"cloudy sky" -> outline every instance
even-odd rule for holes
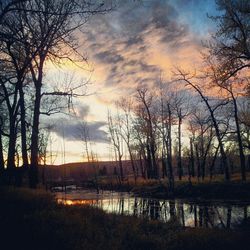
[[[79,51],[88,57],[88,65],[84,65],[84,69],[68,63],[59,68],[50,68],[49,78],[58,75],[73,74],[78,81],[89,79],[91,83],[88,87],[89,96],[78,98],[75,110],[77,116],[50,118],[50,122],[55,125],[52,130],[52,149],[57,156],[53,161],[57,163],[63,163],[61,152],[65,146],[66,154],[65,162],[82,161],[84,148],[80,140],[79,129],[79,122],[85,120],[92,142],[93,150],[98,153],[100,159],[109,160],[111,154],[105,130],[108,108],[112,108],[112,102],[120,97],[133,92],[139,84],[152,84],[162,75],[167,79],[171,74],[171,69],[177,65],[187,69],[196,68],[200,61],[200,53],[203,49],[201,43],[207,40],[215,28],[213,23],[206,15],[216,15],[216,6],[214,0],[146,0],[142,1],[126,0],[121,0],[116,9],[108,14],[93,16],[78,35],[80,45]]]

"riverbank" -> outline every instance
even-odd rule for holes
[[[2,240],[1,245],[5,246],[9,249],[13,249],[17,247],[21,249],[43,250],[48,249],[72,250],[85,249],[129,249],[190,249],[238,249],[239,245],[243,249],[247,249],[250,244],[249,233],[249,229],[243,230],[243,227],[235,231],[218,229],[184,228],[175,220],[165,223],[144,220],[133,217],[108,214],[98,209],[85,206],[65,206],[57,204],[53,196],[43,191],[32,191],[27,189],[1,188],[0,191],[1,203],[0,210],[1,236]]]
[[[187,199],[206,199],[213,200],[217,199],[230,200],[237,200],[250,201],[250,180],[243,182],[241,181],[239,175],[233,175],[231,181],[225,182],[222,176],[217,178],[212,181],[208,179],[198,182],[197,179],[192,179],[190,183],[187,179],[183,179],[182,181],[176,180],[175,185],[174,191],[170,192],[168,188],[168,184],[167,179],[161,180],[143,180],[139,179],[136,183],[132,180],[127,180],[121,183],[110,182],[110,180],[104,178],[99,181],[100,188],[108,190],[123,191],[132,192],[136,195],[143,197],[150,197],[162,199],[170,199],[174,198]]]

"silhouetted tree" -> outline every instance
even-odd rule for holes
[[[153,96],[146,87],[142,87],[144,88],[137,88],[137,91],[136,98],[138,102],[138,111],[137,113],[144,122],[144,126],[143,128],[146,135],[147,140],[146,149],[148,160],[148,167],[149,165],[148,174],[148,178],[158,178],[158,166],[156,156],[156,149],[157,151],[156,144],[156,126],[154,126],[154,125],[156,121],[156,117],[153,113]]]
[[[250,35],[250,2],[242,0],[217,0],[216,3],[220,13],[218,16],[211,17],[217,25],[217,30],[213,37],[214,38],[210,45],[210,54],[216,58],[219,63],[219,66],[223,74],[220,75],[221,81],[225,81],[229,79],[234,76],[241,71],[250,67],[250,45],[249,41]]]
[[[138,172],[136,163],[134,159],[133,148],[133,141],[132,143],[133,137],[132,110],[133,106],[132,99],[128,99],[122,98],[121,100],[117,102],[118,109],[119,108],[120,108],[122,113],[117,115],[119,115],[119,119],[121,122],[121,129],[119,130],[124,141],[127,147],[133,172],[134,178],[136,183]]]
[[[247,180],[246,179],[246,167],[245,158],[242,140],[240,124],[239,120],[238,103],[237,96],[239,96],[245,82],[244,79],[239,79],[235,77],[231,76],[230,79],[225,80],[221,80],[221,77],[224,73],[224,69],[220,68],[214,61],[207,59],[207,63],[209,67],[209,72],[211,80],[210,85],[212,86],[216,86],[226,91],[226,94],[228,94],[228,98],[231,100],[233,107],[233,115],[235,124],[237,139],[240,158],[241,168],[241,176],[243,181]]]
[[[108,113],[108,127],[110,138],[113,144],[115,152],[115,154],[118,158],[119,169],[120,173],[120,180],[122,181],[124,180],[123,165],[122,161],[123,153],[123,140],[121,134],[121,121],[119,117],[115,117],[111,115],[110,110]]]
[[[222,133],[221,133],[219,128],[219,124],[215,116],[215,111],[220,107],[227,104],[229,102],[222,101],[221,103],[221,101],[213,107],[210,105],[208,97],[205,96],[202,91],[200,87],[196,84],[192,82],[194,80],[194,76],[193,76],[188,73],[181,71],[183,70],[178,69],[176,75],[178,79],[178,80],[186,82],[187,86],[191,87],[198,93],[200,97],[203,101],[207,108],[210,114],[211,120],[213,124],[215,132],[216,137],[220,148],[220,152],[222,160],[223,168],[224,168],[225,180],[230,180],[230,176],[227,158],[224,148],[223,142],[222,139]]]
[[[5,3],[1,2],[0,11],[0,19],[1,31],[3,27],[8,27],[10,31],[16,30],[12,32],[1,33],[1,41],[6,41],[8,51],[16,70],[16,74],[17,82],[15,87],[19,92],[19,100],[18,104],[21,108],[21,118],[23,158],[26,165],[27,163],[27,150],[25,140],[25,114],[23,84],[24,76],[28,73],[32,80],[34,88],[34,101],[32,119],[31,147],[30,172],[30,186],[35,188],[38,182],[37,175],[38,156],[39,134],[39,126],[41,110],[42,97],[46,95],[56,96],[55,95],[70,97],[69,99],[76,95],[75,93],[79,86],[70,87],[65,91],[55,91],[44,93],[42,90],[44,86],[44,66],[47,61],[60,62],[61,59],[67,59],[72,60],[72,54],[79,56],[82,60],[86,60],[76,51],[77,45],[73,33],[78,28],[84,25],[90,15],[107,12],[106,3],[93,3],[89,1],[85,1],[69,0],[65,1],[59,0],[54,1],[50,0],[28,0],[24,1],[20,1],[9,1]],[[112,7],[112,0],[110,3]]]
[[[178,143],[178,147],[177,164],[178,174],[179,180],[181,180],[183,175],[182,156],[182,125],[184,118],[188,116],[190,111],[189,108],[189,98],[187,92],[184,90],[176,90],[173,94],[172,98],[173,108],[174,111],[177,118],[178,127],[177,131],[178,136],[177,137]]]

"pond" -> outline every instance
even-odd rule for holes
[[[55,194],[58,202],[67,205],[88,205],[99,208],[108,213],[114,213],[122,215],[129,215],[152,220],[158,220],[164,222],[166,222],[172,219],[176,219],[185,227],[227,228],[236,228],[247,220],[248,216],[250,216],[250,203],[241,201],[225,201],[219,200],[209,201],[195,200],[197,201],[175,199],[175,200],[138,197],[130,193],[124,192],[102,191],[98,193],[94,190],[89,190],[75,190],[64,192],[58,192]]]

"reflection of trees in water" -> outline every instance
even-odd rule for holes
[[[169,203],[169,211],[170,219],[175,219],[176,217],[176,216],[175,201],[170,200],[168,203]]]
[[[207,228],[220,227],[226,228],[224,227],[230,228],[231,226],[231,220],[232,208],[230,205],[228,208],[224,207],[222,209],[218,209],[220,208],[216,206],[212,206],[202,205],[201,205],[194,204],[190,205],[190,213],[193,214],[193,226],[196,227],[203,227]]]
[[[188,203],[185,203],[181,201],[172,200],[164,201],[153,199],[135,197],[133,198],[129,198],[119,197],[121,198],[110,199],[108,202],[108,209],[106,204],[106,209],[110,212],[114,212],[122,215],[129,214],[134,216],[148,219],[153,220],[160,220],[166,222],[170,220],[176,220],[183,226],[201,227],[210,228],[218,227],[223,228],[230,228],[236,224],[243,220],[247,220],[249,206],[245,205],[240,207],[241,206],[223,205],[212,205]],[[104,204],[100,201],[97,205],[105,210]]]
[[[160,213],[160,202],[157,200],[149,200],[149,205],[150,215],[150,219],[157,220],[159,219]]]
[[[138,216],[136,217],[140,216],[138,214],[138,201],[136,196],[134,200],[133,212],[133,216]]]
[[[132,209],[132,214],[135,216],[152,219],[153,220],[161,220],[160,215],[160,202],[157,200],[149,199],[135,198],[134,201]]]
[[[184,204],[181,202],[177,204],[177,216],[178,220],[183,227],[185,227],[185,217],[184,208]]]
[[[228,207],[227,216],[227,220],[226,227],[229,228],[231,227],[231,221],[232,207],[230,206]]]
[[[119,199],[119,207],[118,205],[119,209],[119,214],[124,215],[124,198],[123,197]]]
[[[245,205],[243,209],[244,209],[244,220],[247,220],[248,216],[247,209],[248,211],[248,206]]]
[[[197,227],[198,226],[197,213],[197,206],[195,203],[194,205],[190,205],[190,210],[189,210],[191,215],[192,213],[194,216],[194,227]]]

